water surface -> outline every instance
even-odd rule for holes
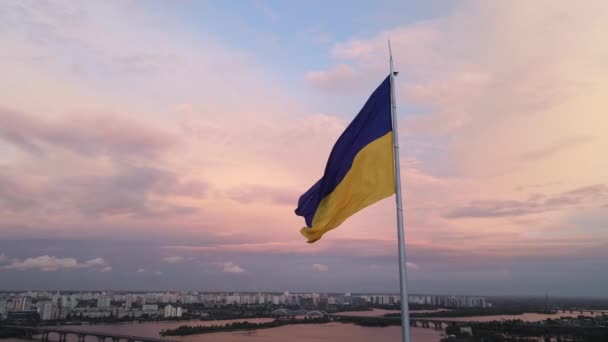
[[[291,325],[268,329],[262,329],[254,331],[228,332],[182,336],[166,336],[167,339],[186,342],[317,342],[342,341],[357,342],[400,341],[401,335],[401,327],[397,326],[385,327],[362,327],[351,324],[332,322],[323,324],[307,325]],[[230,322],[236,322],[244,320],[222,320],[220,321],[160,322],[133,323],[69,326],[74,330],[102,332],[111,332],[138,336],[159,337],[159,332],[164,329],[170,329],[185,325],[203,325],[224,324]],[[419,342],[438,342],[441,337],[441,331],[422,328],[411,328],[412,341]],[[273,319],[259,318],[261,319],[248,319],[249,322],[267,322]],[[12,339],[6,339],[1,342],[27,342],[32,340]],[[49,341],[57,341],[58,337],[51,333]],[[68,335],[68,342],[76,342],[76,337]],[[98,342],[96,338],[88,337],[85,342]]]
[[[400,341],[401,327],[397,326],[385,327],[363,327],[350,324],[333,322],[324,324],[306,325],[291,325],[268,329],[264,329],[253,331],[229,332],[183,336],[171,336],[166,339],[187,342],[318,342],[341,341],[357,342]],[[137,336],[160,337],[159,332],[165,329],[173,329],[183,325],[221,325],[232,322],[243,322],[243,318],[235,320],[197,321],[128,323],[70,326],[69,328],[75,330],[102,332],[110,332]],[[439,320],[470,321],[487,322],[485,321],[519,319],[532,322],[550,318],[575,317],[580,313],[559,312],[555,314],[547,314],[527,313],[520,315],[500,315],[490,316],[429,318]],[[441,337],[441,331],[425,328],[411,327],[412,341],[419,342],[438,342]],[[399,310],[389,310],[375,309],[371,311],[340,312],[341,315],[377,317],[389,313],[397,313]],[[246,321],[259,323],[272,321],[272,318],[255,318]],[[5,339],[1,342],[23,342],[31,340],[13,339]],[[76,342],[76,337],[68,335],[68,342]],[[98,342],[96,338],[88,337],[85,342]],[[58,337],[52,333],[49,340],[57,341]],[[598,314],[587,312],[583,315],[589,316]],[[438,310],[426,310],[432,312]],[[426,312],[424,311],[411,311],[415,312]]]

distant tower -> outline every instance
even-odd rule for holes
[[[549,300],[548,291],[546,291],[545,298],[545,306],[544,311],[545,313],[549,313]]]

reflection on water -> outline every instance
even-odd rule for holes
[[[381,341],[400,341],[401,335],[401,328],[396,326],[381,328],[362,327],[351,324],[331,323],[311,326],[301,325],[292,325],[280,327],[272,329],[258,330],[252,334],[244,333],[219,333],[213,334],[182,337],[182,341],[192,342],[196,341],[223,342],[299,342],[349,341],[356,342]],[[417,342],[438,342],[440,339],[440,332],[436,330],[419,328],[412,328],[412,339]]]
[[[401,328],[397,326],[385,327],[362,327],[351,324],[334,323],[318,324],[320,325],[291,325],[254,331],[228,332],[182,336],[172,336],[167,339],[186,342],[291,342],[324,342],[345,340],[354,342],[381,341],[400,341]],[[159,337],[159,332],[164,329],[170,329],[185,325],[221,325],[231,322],[236,322],[244,320],[220,320],[217,321],[161,322],[139,323],[128,323],[108,325],[93,325],[71,326],[70,328],[76,330],[104,332],[111,332],[138,336]],[[527,313],[520,315],[509,315],[443,318],[447,320],[470,321],[483,321],[519,319],[526,321],[538,321],[550,318],[554,319],[567,316],[576,317],[580,313],[559,312],[555,314],[545,314]],[[438,342],[441,337],[441,331],[424,328],[411,328],[412,340],[418,342]],[[347,312],[339,314],[359,316],[381,316],[387,313],[394,313],[399,311],[376,309],[372,311]],[[270,317],[269,318],[250,319],[247,321],[259,323],[271,321]],[[24,342],[29,340],[11,339],[6,339],[1,342]],[[76,342],[76,337],[68,335],[68,342]],[[90,337],[85,342],[98,342],[96,338]],[[58,340],[57,336],[50,335],[51,342]],[[594,315],[587,312],[587,316]]]
[[[268,329],[263,329],[255,331],[229,332],[183,336],[171,336],[166,338],[173,340],[188,342],[287,342],[324,342],[345,340],[355,342],[400,341],[401,333],[401,328],[397,326],[387,327],[362,327],[351,324],[332,323],[315,325],[291,325]],[[222,321],[212,321],[202,322],[198,321],[182,322],[134,323],[107,325],[93,325],[71,326],[70,328],[76,330],[104,332],[110,332],[140,336],[159,337],[158,333],[164,329],[175,328],[185,324],[192,325],[217,325],[243,320],[226,320]],[[433,329],[411,328],[413,342],[439,342],[441,332]],[[2,342],[24,342],[29,340],[11,339],[2,340]],[[249,319],[250,322],[266,322],[272,319]],[[76,342],[76,337],[68,335],[68,342]],[[88,337],[86,342],[98,342],[96,338]],[[58,341],[57,336],[50,334],[51,341]]]

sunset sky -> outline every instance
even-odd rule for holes
[[[387,39],[391,39],[398,76],[396,86],[400,133],[409,283],[412,293],[570,295],[608,296],[608,46],[608,2],[604,1],[307,1],[3,1],[0,6],[0,289],[106,289],[127,290],[196,289],[200,290],[398,292],[397,245],[393,196],[359,213],[315,244],[307,244],[299,232],[305,221],[293,213],[298,199],[321,175],[332,145],[388,71]]]

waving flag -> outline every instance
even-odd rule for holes
[[[358,114],[335,143],[328,160],[323,177],[299,198],[296,214],[305,218],[306,226],[300,231],[311,243],[317,241],[327,232],[337,227],[356,212],[395,193],[394,161],[393,152],[393,127],[391,117],[391,78],[389,75],[373,93]]]

